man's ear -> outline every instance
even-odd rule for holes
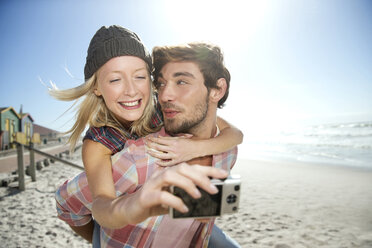
[[[210,100],[211,101],[217,103],[225,94],[227,88],[227,84],[225,78],[219,78],[217,81],[217,87],[219,88],[211,88],[209,96]]]

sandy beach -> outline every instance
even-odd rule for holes
[[[217,220],[217,224],[230,235],[236,239],[243,247],[273,247],[277,248],[302,247],[311,248],[315,247],[342,248],[372,247],[372,172],[340,167],[299,163],[279,162],[266,162],[239,160],[232,172],[242,175],[242,194],[239,213],[231,216],[225,216]]]
[[[360,170],[340,167],[299,163],[250,161],[239,159],[233,170],[233,174],[240,174],[242,179],[242,193],[239,213],[218,218],[217,224],[244,247],[273,247],[277,248],[302,247],[332,247],[336,248],[372,247],[372,171]],[[37,172],[37,181],[27,183],[25,192],[20,192],[15,188],[0,188],[0,202],[1,210],[0,219],[1,247],[91,247],[88,243],[75,235],[64,222],[60,221],[56,216],[54,193],[57,187],[68,178],[80,172],[79,170],[60,163],[54,163]],[[81,164],[80,158],[76,155],[74,162]]]

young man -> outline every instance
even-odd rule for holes
[[[229,171],[235,162],[237,152],[236,148],[225,153],[213,156],[200,158],[169,168],[162,168],[156,165],[154,158],[146,154],[145,138],[134,141],[129,141],[124,149],[112,157],[112,170],[115,187],[118,197],[113,204],[110,217],[95,216],[102,226],[100,233],[101,247],[203,247],[207,246],[214,220],[204,223],[193,219],[179,220],[170,219],[167,215],[168,207],[172,207],[182,212],[188,211],[182,200],[168,192],[169,186],[174,185],[182,188],[195,198],[200,197],[200,193],[197,189],[196,185],[211,193],[216,193],[217,189],[210,183],[209,177],[221,178],[226,177],[227,173],[217,168]],[[217,107],[221,107],[227,98],[230,80],[230,74],[223,64],[223,55],[218,47],[203,43],[193,43],[185,46],[167,47],[155,47],[153,53],[155,71],[154,76],[164,117],[164,127],[160,132],[149,135],[153,137],[189,133],[196,139],[209,138],[217,135],[216,117]],[[62,185],[56,193],[57,207],[59,218],[67,222],[77,232],[88,239],[92,226],[91,205],[92,201],[85,173],[81,174]],[[88,230],[84,235],[84,228]],[[195,163],[200,165],[189,166]]]

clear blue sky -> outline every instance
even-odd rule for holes
[[[185,1],[87,1],[9,0],[0,2],[0,56],[0,107],[12,106],[18,111],[22,103],[24,112],[30,113],[36,123],[65,132],[72,124],[73,114],[66,114],[59,118],[71,104],[54,100],[47,94],[47,89],[39,82],[39,77],[46,83],[53,81],[60,88],[74,87],[83,82],[83,70],[88,44],[95,31],[103,25],[119,24],[136,32],[150,50],[154,45],[165,45],[196,41],[209,41],[220,45],[224,51],[227,65],[232,75],[231,92],[225,109],[218,113],[247,133],[302,124],[313,124],[337,122],[372,121],[372,1],[351,0],[277,1]],[[73,76],[66,72],[65,67]]]

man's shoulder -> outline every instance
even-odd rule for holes
[[[236,145],[235,147],[225,152],[219,154],[213,155],[213,163],[212,163],[214,167],[220,168],[225,170],[230,171],[234,165],[237,159],[238,152],[238,148]]]

